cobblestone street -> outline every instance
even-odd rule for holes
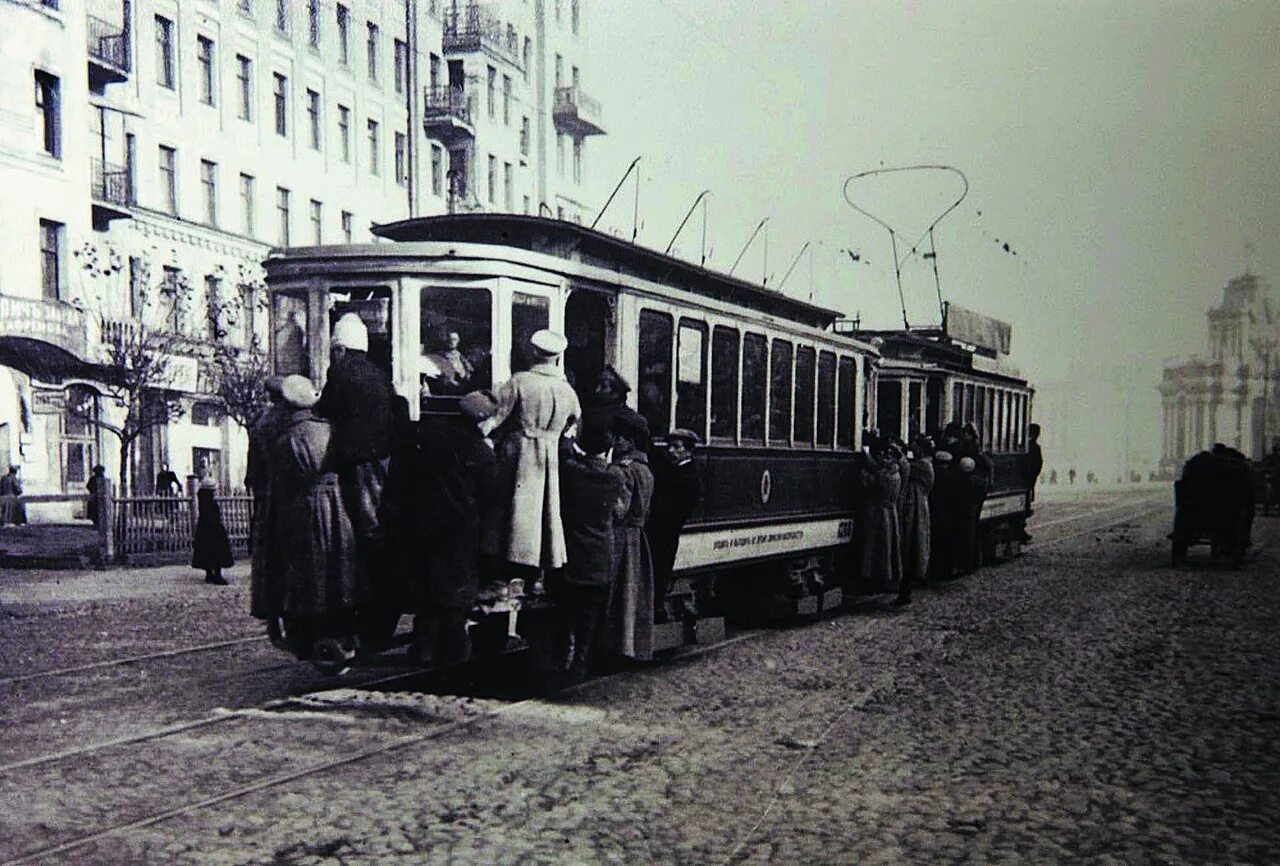
[[[58,688],[31,678],[0,683],[8,740],[0,773],[0,859],[9,862],[100,864],[893,863],[913,862],[1268,863],[1280,862],[1280,650],[1275,587],[1280,520],[1258,518],[1255,553],[1239,572],[1210,562],[1203,547],[1179,570],[1168,566],[1168,497],[1144,492],[1049,497],[1031,527],[1036,541],[1020,559],[918,594],[908,610],[855,613],[785,629],[732,634],[728,643],[655,667],[610,675],[549,699],[518,701],[430,694],[417,687],[377,691],[353,681],[326,680],[259,644],[218,659],[225,671],[202,671],[183,700],[173,680],[191,668],[161,669],[150,687],[119,685],[141,669],[130,665]],[[243,610],[243,580],[220,611],[188,586],[192,607],[177,607],[172,595],[116,593],[111,603],[74,599],[23,603],[1,585],[10,678],[50,669],[62,645],[75,665],[92,663],[92,654],[75,649],[84,636],[137,623],[137,653],[183,643],[144,614],[180,610],[203,627],[199,642],[235,639],[255,631]],[[223,706],[254,707],[275,697],[283,702],[232,713],[232,722],[43,764],[32,759],[166,724]],[[119,827],[72,850],[57,844]],[[92,703],[98,688],[113,695],[110,711]],[[347,755],[348,763],[306,773],[306,769]],[[56,733],[65,724],[80,731],[74,741]]]

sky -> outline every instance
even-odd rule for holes
[[[1072,371],[1119,367],[1154,387],[1165,359],[1205,351],[1205,310],[1221,299],[1223,285],[1246,268],[1280,283],[1280,1],[1154,0],[968,2],[949,0],[599,0],[590,4],[584,89],[603,103],[607,134],[588,144],[588,206],[598,209],[634,157],[641,156],[638,242],[663,250],[700,190],[709,189],[708,266],[727,271],[759,221],[767,216],[767,250],[763,231],[743,257],[735,275],[776,286],[807,240],[811,245],[781,290],[863,318],[867,327],[898,327],[902,320],[889,233],[844,202],[845,179],[868,170],[925,164],[954,166],[971,184],[966,198],[934,231],[942,297],[1013,324],[1012,359],[1033,381],[1064,378]],[[898,229],[904,253],[961,190],[956,174],[921,170],[861,179],[849,187],[853,201]],[[912,325],[938,322],[937,291],[929,261],[905,254],[903,289]],[[631,236],[634,193],[629,181],[599,225]],[[696,213],[680,236],[677,253],[698,260],[702,217]]]

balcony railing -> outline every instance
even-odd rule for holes
[[[108,21],[92,15],[87,15],[87,47],[90,58],[121,73],[128,73],[130,69],[128,31],[125,25]]]
[[[428,137],[436,139],[447,145],[473,137],[475,132],[472,125],[473,107],[473,100],[464,88],[448,86],[425,88],[424,105],[424,126]]]
[[[505,30],[502,21],[492,11],[477,3],[468,3],[460,7],[455,3],[445,11],[443,18],[443,48],[446,53],[463,53],[485,50],[509,62],[518,67],[522,66],[514,28],[508,26]]]
[[[126,207],[132,204],[132,187],[130,174],[127,168],[107,163],[98,158],[91,158],[91,175],[92,197],[94,201],[122,207]]]
[[[575,136],[605,134],[602,125],[602,108],[599,102],[586,94],[577,86],[557,87],[554,92],[553,119],[559,128]]]

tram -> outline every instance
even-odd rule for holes
[[[610,364],[634,386],[628,401],[647,420],[656,441],[677,428],[695,431],[703,443],[696,453],[704,495],[682,534],[671,595],[689,615],[674,623],[655,625],[654,648],[717,640],[723,634],[722,603],[763,592],[793,613],[812,613],[841,604],[838,561],[852,536],[851,480],[862,429],[870,426],[873,396],[870,386],[881,354],[864,335],[835,333],[837,313],[568,222],[512,214],[464,214],[413,219],[374,227],[381,244],[287,248],[273,252],[265,263],[272,318],[270,352],[274,373],[326,381],[331,326],[343,314],[357,312],[369,331],[369,358],[384,367],[418,423],[456,411],[460,393],[499,384],[525,364],[524,348],[536,330],[552,327],[569,337],[564,371],[576,388],[589,388],[599,370]],[[466,360],[445,365],[444,353]]]
[[[992,459],[994,472],[980,515],[980,548],[985,559],[1015,555],[1025,533],[1026,520],[1032,515],[1031,489],[1035,479],[1028,477],[1024,468],[1035,389],[1007,361],[1011,333],[1007,324],[947,302],[943,308],[942,327],[888,331],[849,330],[880,351],[873,385],[875,426],[882,436],[893,436],[908,442],[925,432],[941,443],[940,434],[948,422],[975,425],[984,452]]]

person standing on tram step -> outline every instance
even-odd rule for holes
[[[413,607],[416,650],[420,661],[426,665],[462,662],[468,655],[466,620],[479,586],[480,519],[492,494],[496,459],[478,427],[496,412],[496,402],[488,391],[476,391],[463,396],[459,402],[460,413],[439,425],[423,425],[418,450],[421,469],[415,479],[421,525],[419,538],[411,549],[421,555],[417,592]]]
[[[961,506],[958,501],[960,494],[958,471],[952,454],[945,450],[937,450],[933,457],[934,483],[929,494],[930,540],[929,577],[935,580],[949,580],[955,576],[956,566],[954,553],[955,539]]]
[[[310,381],[301,375],[290,375],[282,383],[282,400],[290,412],[286,426],[269,450],[272,469],[272,494],[277,536],[288,548],[280,558],[284,591],[284,610],[294,648],[304,655],[310,653],[315,639],[327,641],[326,652],[348,656],[355,652],[354,619],[357,606],[362,600],[362,569],[353,526],[343,502],[331,422],[313,413],[319,397]]]
[[[860,484],[862,495],[861,547],[859,561],[859,575],[868,593],[877,594],[899,591],[902,578],[902,565],[897,506],[902,481],[898,462],[900,457],[896,447],[890,443],[882,447],[878,452],[867,456],[860,470]]]
[[[653,654],[652,627],[654,620],[654,573],[650,547],[645,531],[655,485],[647,454],[640,445],[649,440],[649,428],[645,417],[623,405],[613,415],[613,449],[611,469],[620,479],[619,495],[614,508],[614,538],[615,568],[610,606],[610,635],[616,642],[616,649],[624,655],[639,660],[650,660]]]
[[[509,445],[514,453],[514,478],[505,553],[512,577],[524,577],[527,587],[532,587],[540,570],[563,567],[566,559],[565,541],[561,517],[559,479],[559,440],[582,415],[578,397],[567,381],[558,362],[568,343],[563,335],[547,330],[540,330],[533,334],[529,346],[534,362],[528,370],[518,372],[493,391],[498,409],[485,425],[486,433],[514,417],[517,423],[511,427]]]
[[[205,571],[204,582],[215,585],[228,585],[228,581],[222,576],[222,568],[233,566],[234,562],[227,531],[222,521],[219,505],[216,500],[216,484],[213,479],[206,476],[200,480],[197,492],[197,519],[194,533],[192,567]]]
[[[568,558],[564,568],[554,575],[551,586],[560,617],[552,660],[561,672],[566,661],[570,680],[580,682],[588,673],[592,650],[598,641],[600,623],[606,619],[611,587],[617,568],[615,518],[619,499],[624,495],[622,475],[610,467],[611,436],[607,427],[598,424],[583,428],[577,440],[578,449],[568,450],[560,469],[562,517]]]
[[[287,425],[292,409],[284,402],[281,389],[284,377],[271,375],[264,384],[269,402],[249,430],[245,485],[252,495],[250,538],[250,612],[253,617],[272,622],[283,614],[284,585],[280,578],[279,557],[280,546],[275,529],[277,522],[272,503],[272,472],[270,450]]]
[[[902,606],[910,603],[913,585],[921,585],[928,580],[931,551],[931,525],[930,496],[935,480],[935,474],[932,457],[934,449],[932,440],[926,436],[920,436],[908,456],[908,469],[899,502],[899,512],[902,547],[903,575],[900,591],[894,604]]]
[[[972,575],[978,568],[980,552],[980,516],[986,490],[986,481],[977,469],[978,463],[974,458],[966,455],[956,462],[957,469],[955,498],[956,506],[956,523],[953,535],[953,557],[958,574],[962,576]]]
[[[1039,440],[1041,429],[1039,424],[1031,423],[1028,428],[1028,445],[1021,462],[1024,480],[1028,487],[1027,504],[1028,512],[1035,499],[1035,490],[1037,482],[1043,468],[1043,456]],[[1024,543],[1032,541],[1031,536],[1027,533],[1024,519],[1019,528],[1019,539]]]
[[[679,428],[666,435],[664,452],[656,455],[651,468],[654,478],[654,488],[645,529],[652,556],[654,579],[653,597],[656,623],[670,622],[671,614],[667,609],[667,595],[671,587],[673,571],[683,527],[702,501],[702,487],[697,467],[693,459],[694,451],[700,440],[695,431]]]

